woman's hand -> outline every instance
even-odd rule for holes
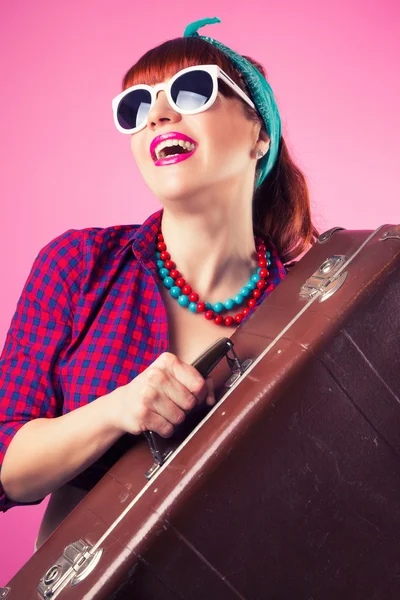
[[[127,384],[117,388],[111,393],[117,400],[116,415],[117,425],[122,431],[137,435],[147,430],[155,431],[163,437],[168,437],[173,434],[174,426],[184,421],[186,415],[195,405],[205,402],[211,406],[215,401],[212,378],[204,379],[194,367],[182,361],[172,353],[166,352],[161,355],[144,371]]]

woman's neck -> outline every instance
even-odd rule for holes
[[[201,299],[211,302],[222,301],[238,292],[240,288],[246,283],[256,268],[255,247],[252,224],[251,205],[248,210],[237,210],[232,206],[227,210],[218,203],[209,203],[210,209],[192,213],[164,208],[161,226],[167,249],[178,270]]]

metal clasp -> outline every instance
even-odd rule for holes
[[[330,229],[322,233],[318,238],[318,243],[321,244],[327,242],[332,236],[336,231],[344,230],[345,228],[337,226]]]
[[[226,355],[227,362],[232,372],[232,374],[229,378],[225,383],[225,387],[229,389],[233,386],[236,382],[244,373],[253,362],[251,359],[247,359],[242,362],[241,363],[232,345],[230,351],[233,356],[232,358],[228,355]]]
[[[62,554],[53,565],[49,568],[45,574],[40,580],[38,587],[38,591],[41,597],[46,600],[52,597],[60,587],[69,582],[73,586],[85,579],[88,574],[92,572],[100,560],[103,550],[101,549],[92,554],[90,552],[92,548],[85,540],[81,539],[72,543],[65,548]]]
[[[337,275],[336,275],[346,261],[346,256],[342,255],[333,255],[333,256],[325,260],[321,265],[303,285],[300,290],[300,298],[307,300],[316,296],[317,294],[320,295],[320,301],[324,301],[335,293],[343,284],[347,277],[347,272],[343,272]]]
[[[389,228],[379,239],[379,241],[384,241],[388,239],[400,239],[400,225],[395,225]]]

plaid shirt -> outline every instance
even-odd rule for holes
[[[167,317],[160,293],[154,251],[162,215],[162,209],[151,216],[141,225],[121,225],[104,228],[94,227],[79,230],[71,229],[52,240],[41,250],[35,260],[16,307],[0,359],[0,469],[6,451],[15,433],[31,419],[56,417],[82,406],[132,380],[169,347]],[[136,436],[125,434],[101,458],[70,483],[89,490],[133,442]],[[271,253],[270,284],[242,324],[246,321],[258,305],[285,276],[286,272],[271,242],[268,242]],[[7,499],[0,484],[0,510],[5,511],[13,506],[25,504]],[[41,499],[26,504],[38,504]]]

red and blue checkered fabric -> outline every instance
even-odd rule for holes
[[[162,353],[168,350],[168,328],[166,311],[158,288],[159,282],[154,251],[162,215],[162,209],[151,216],[141,225],[122,225],[103,228],[70,229],[47,244],[38,254],[24,287],[9,329],[0,359],[0,466],[13,436],[30,419],[56,417],[82,406],[130,381],[152,363]],[[124,446],[117,443],[113,451],[107,451],[108,461],[98,461],[72,482],[89,490],[121,454]],[[270,284],[249,315],[283,278],[286,272],[272,244],[268,242],[271,253]],[[8,499],[0,485],[0,510],[5,511],[13,506],[24,504]],[[39,504],[40,500],[26,504]],[[136,438],[127,434],[121,437]]]

